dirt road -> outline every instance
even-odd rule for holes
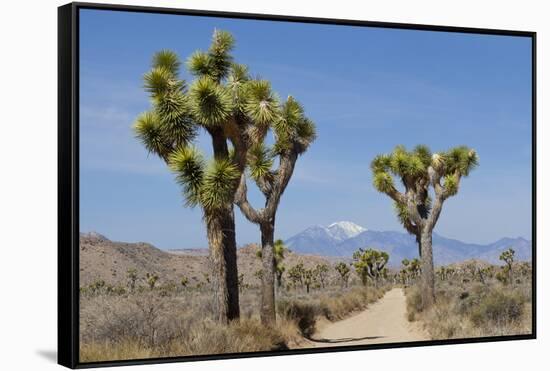
[[[365,310],[349,318],[322,326],[320,330],[314,335],[310,346],[321,347],[374,344],[381,343],[428,340],[425,334],[415,325],[407,321],[406,314],[406,302],[405,295],[402,289],[395,288],[387,292],[385,296]]]

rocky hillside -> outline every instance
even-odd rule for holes
[[[169,251],[161,250],[148,243],[129,243],[112,241],[104,236],[93,232],[80,235],[80,287],[85,286],[97,280],[102,280],[111,285],[126,285],[128,269],[135,268],[142,281],[146,273],[156,273],[159,277],[158,286],[171,282],[178,284],[183,276],[187,278],[191,287],[207,281],[208,270],[208,258],[205,250],[183,250]],[[252,286],[259,285],[260,281],[253,274],[261,268],[261,263],[256,254],[259,246],[251,244],[238,249],[238,272],[244,274],[244,282]],[[285,267],[290,267],[302,261],[306,267],[312,267],[320,263],[332,264],[334,259],[329,259],[317,256],[302,255],[290,252],[285,259]],[[331,272],[331,274],[335,277],[335,272]]]

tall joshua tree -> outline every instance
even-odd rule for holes
[[[305,152],[316,137],[315,124],[305,116],[302,106],[292,97],[288,97],[284,103],[279,105],[273,94],[267,88],[265,92],[266,105],[271,104],[273,108],[268,114],[264,115],[265,130],[257,135],[256,140],[247,153],[246,161],[250,176],[255,182],[265,198],[264,208],[255,209],[247,199],[247,190],[246,173],[241,175],[239,187],[235,197],[235,202],[248,220],[259,225],[261,233],[262,266],[264,273],[262,277],[261,302],[261,319],[263,324],[272,324],[276,321],[275,304],[275,278],[276,260],[274,256],[274,237],[276,213],[282,196],[292,176],[298,156]],[[268,128],[270,128],[274,138],[274,145],[269,147],[264,143]],[[277,160],[278,166],[273,168]],[[240,152],[239,145],[235,148]]]
[[[233,202],[240,178],[245,169],[247,151],[252,139],[265,131],[266,125],[263,115],[270,111],[271,105],[264,100],[265,87],[270,84],[262,80],[251,79],[246,66],[234,62],[231,54],[234,44],[233,36],[227,32],[216,30],[213,35],[212,42],[208,50],[194,52],[187,61],[188,70],[195,77],[189,88],[185,81],[179,78],[180,61],[177,55],[170,51],[161,51],[154,55],[151,70],[144,75],[145,89],[151,94],[152,106],[151,110],[139,116],[134,126],[135,133],[149,152],[156,154],[169,165],[182,189],[187,205],[201,207],[206,225],[212,271],[212,283],[215,293],[216,319],[222,324],[239,317],[238,278],[237,268],[234,211]],[[207,159],[193,144],[199,129],[204,129],[211,139],[213,158]]]
[[[394,201],[395,208],[400,221],[407,231],[416,237],[421,258],[421,264],[423,293],[422,297],[425,308],[431,306],[435,300],[434,273],[432,243],[432,232],[439,218],[443,204],[448,198],[457,194],[462,177],[468,176],[478,163],[478,157],[475,151],[465,146],[456,147],[444,152],[432,154],[427,146],[420,145],[408,152],[404,146],[397,146],[392,153],[375,157],[371,164],[374,186],[378,191],[387,195]],[[403,188],[400,192],[396,187],[394,177],[401,182]],[[434,194],[434,199],[430,198],[430,193]]]

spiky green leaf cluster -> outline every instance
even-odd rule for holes
[[[256,181],[269,175],[271,171],[273,164],[273,159],[272,152],[265,146],[264,142],[259,142],[251,147],[248,153],[248,164],[250,171],[250,176]]]
[[[160,122],[160,120],[154,112],[145,112],[138,117],[133,126],[133,129],[137,137],[149,152],[157,154],[162,157],[166,156],[171,151],[171,143],[167,140]]]
[[[231,94],[233,101],[233,105],[235,112],[244,115],[245,113],[245,106],[247,102],[247,89],[248,85],[247,82],[251,79],[246,65],[234,63],[232,66],[231,71],[228,77],[226,85]]]
[[[180,63],[176,54],[166,49],[153,55],[152,70],[144,75],[144,87],[151,95],[153,106],[152,112],[139,116],[134,126],[134,130],[137,136],[149,151],[156,154],[165,160],[173,149],[190,143],[196,137],[196,128],[190,116],[189,104],[185,95],[185,82],[178,79],[177,74],[179,70]]]
[[[170,72],[174,76],[178,75],[181,64],[180,60],[176,53],[170,50],[165,49],[158,52],[154,55],[152,63],[152,68],[163,68]]]
[[[445,175],[444,180],[444,184],[443,184],[448,196],[452,196],[457,194],[458,190],[458,177],[452,174],[447,174],[449,175]]]
[[[264,127],[269,125],[274,121],[278,114],[278,99],[271,89],[271,84],[266,80],[251,80],[247,85],[247,102],[244,108],[246,113],[256,125],[264,126]]]
[[[468,147],[464,146],[458,146],[442,154],[444,161],[446,173],[449,174],[457,173],[463,176],[468,176],[471,171],[477,166],[479,161],[477,153],[472,149]]]
[[[302,105],[290,95],[281,107],[281,114],[274,124],[274,129],[277,139],[273,149],[277,153],[282,153],[291,149],[295,150],[300,154],[306,151],[311,143],[316,139],[316,128],[314,123],[310,119],[306,117]]]
[[[182,186],[183,192],[187,205],[193,207],[200,203],[205,170],[204,160],[199,150],[193,147],[180,147],[171,154],[169,160],[169,165],[171,169],[176,175],[177,182]]]
[[[215,30],[212,39],[211,45],[207,52],[199,51],[193,53],[187,62],[187,66],[190,72],[195,75],[201,77],[211,77],[214,81],[219,82],[226,78],[231,67],[233,58],[230,53],[234,45],[234,38],[229,32],[220,30]]]
[[[174,76],[172,72],[166,68],[160,66],[155,68],[143,75],[144,83],[144,87],[146,91],[150,93],[152,97],[154,97],[166,91],[170,87],[170,83]]]
[[[232,99],[227,89],[223,86],[218,84],[209,77],[201,77],[195,81],[191,87],[189,92],[190,110],[197,121],[202,125],[206,127],[211,127],[220,126],[226,122],[232,113]]]
[[[412,151],[407,151],[405,147],[401,145],[398,145],[391,154],[376,156],[371,163],[371,169],[374,174],[381,173],[393,174],[394,175],[403,178],[413,178],[426,177],[428,168],[431,163],[431,153],[427,146],[421,145],[416,146]]]
[[[196,137],[196,128],[192,119],[190,109],[187,98],[181,90],[175,88],[157,96],[155,108],[156,114],[160,121],[162,129],[167,140],[172,142],[172,147],[175,148],[189,144]]]
[[[232,203],[234,191],[236,187],[236,183],[240,176],[240,173],[236,165],[230,159],[223,159],[221,160],[215,159],[211,161],[204,174],[201,190],[200,198],[200,202],[203,208],[208,211],[213,211],[218,210]]]
[[[406,226],[409,222],[410,224],[410,216],[406,205],[400,202],[394,202],[394,208],[398,217],[398,219],[403,226]]]

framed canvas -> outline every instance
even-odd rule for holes
[[[59,119],[58,248],[58,363],[71,368],[187,361],[527,339],[536,338],[536,57],[536,32],[486,29],[80,3],[59,7],[58,115]]]

